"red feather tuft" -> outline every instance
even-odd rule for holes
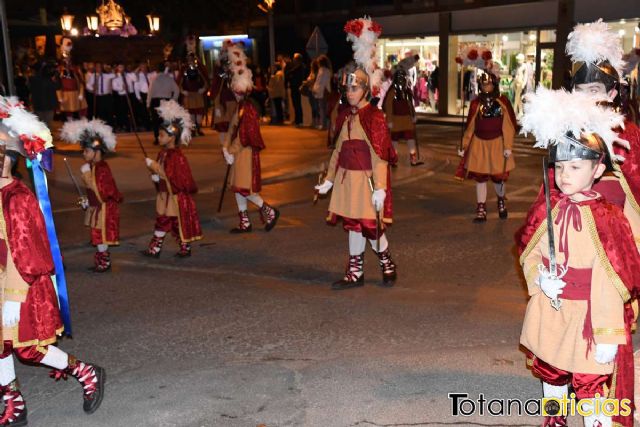
[[[478,57],[479,55],[477,49],[472,49],[468,52],[467,57],[468,59],[472,61],[475,61]]]
[[[347,33],[353,34],[357,37],[361,36],[364,25],[361,20],[355,19],[357,20],[352,20],[348,21],[345,25],[344,30]]]
[[[482,54],[482,59],[486,61],[492,60],[492,52],[489,50],[484,50]]]

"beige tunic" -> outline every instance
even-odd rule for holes
[[[224,107],[220,98],[220,94],[223,92],[220,90],[214,101],[214,116],[213,121],[215,125],[223,123],[229,123],[235,115],[238,103],[234,101],[226,101]]]
[[[465,167],[468,171],[482,174],[497,175],[513,170],[515,167],[515,163],[513,153],[507,160],[505,169],[504,150],[513,150],[513,145],[516,131],[508,117],[508,112],[503,107],[502,137],[486,140],[480,138],[474,135],[476,119],[480,111],[478,107],[478,112],[469,124],[463,137],[463,150],[468,151],[467,155],[467,159]]]
[[[149,168],[152,172],[159,175],[161,180],[165,180],[167,184],[168,192],[162,191],[157,191],[156,204],[156,211],[158,216],[178,217],[179,215],[177,195],[172,194],[171,184],[169,183],[162,164],[152,160],[152,162]]]
[[[97,187],[95,179],[95,166],[91,164],[91,170],[83,173],[82,178],[86,188],[92,190],[101,204],[102,205],[100,209],[95,206],[89,206],[85,212],[84,226],[103,230],[105,227],[105,205],[100,198],[100,194]]]
[[[248,190],[252,193],[253,151],[250,146],[244,147],[240,141],[239,132],[234,131],[238,124],[239,118],[239,114],[233,114],[229,127],[229,131],[226,136],[223,146],[235,157],[234,162],[231,166],[229,185],[234,188]],[[236,137],[232,140],[234,132]]]
[[[392,124],[391,132],[398,132],[414,130],[415,126],[411,115],[394,115],[393,110],[393,106],[395,94],[395,89],[392,85],[388,91],[386,95],[383,107],[387,120],[387,123]]]
[[[520,342],[538,358],[553,366],[573,373],[594,374],[610,374],[613,370],[613,364],[600,364],[595,361],[595,344],[625,344],[624,304],[618,286],[624,286],[612,270],[598,237],[594,219],[588,206],[581,206],[582,231],[576,231],[571,225],[568,232],[569,252],[569,266],[575,268],[592,268],[591,291],[591,319],[595,342],[586,358],[587,342],[582,336],[584,321],[587,311],[587,301],[566,300],[560,295],[563,304],[558,312],[552,307],[549,299],[535,282],[538,276],[538,265],[542,263],[542,257],[549,258],[548,239],[545,220],[538,230],[543,234],[529,253],[524,253],[521,259],[530,298],[527,307]],[[564,264],[564,254],[560,253],[558,247],[559,226],[555,224],[556,210],[554,210],[554,233],[556,237],[556,250],[558,265]]]
[[[387,181],[388,162],[381,159],[374,151],[369,140],[360,123],[358,115],[355,115],[351,127],[351,137],[348,133],[348,117],[344,122],[330,160],[326,179],[334,183],[329,208],[329,212],[345,218],[376,220],[376,213],[372,201],[372,192],[370,188],[368,177],[373,176],[375,189],[386,189]],[[340,152],[344,141],[350,139],[367,141],[373,170],[347,170],[337,166]],[[390,218],[385,222],[391,222]]]

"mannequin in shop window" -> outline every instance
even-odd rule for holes
[[[514,110],[517,118],[523,114],[523,106],[522,97],[527,92],[529,79],[529,67],[525,60],[525,54],[520,53],[515,57],[518,65],[514,79]]]

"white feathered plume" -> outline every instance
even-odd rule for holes
[[[26,110],[17,97],[0,97],[0,117],[2,121],[10,130],[14,134],[22,139],[24,138],[33,139],[39,139],[43,141],[45,150],[53,147],[52,141],[53,139],[50,131],[46,124],[42,122],[33,114]]]
[[[376,45],[379,37],[382,31],[382,27],[366,15],[365,17],[348,21],[345,26],[344,29],[347,34],[347,41],[351,42],[354,53],[354,59],[359,67],[365,70],[369,77],[369,82],[373,95],[376,96],[384,79],[384,71],[377,66],[375,58],[376,56]]]
[[[243,48],[237,43],[230,46],[227,50],[229,65],[229,70],[232,72],[231,87],[234,92],[246,94],[253,89],[252,71],[247,66],[247,58]]]
[[[111,127],[103,121],[99,119],[94,119],[89,121],[85,118],[78,120],[74,120],[65,122],[60,132],[60,138],[65,141],[72,144],[79,144],[82,139],[98,137],[102,140],[109,152],[114,152],[117,144],[116,138]]]
[[[573,31],[569,34],[566,46],[566,52],[571,58],[573,62],[586,62],[594,64],[607,60],[618,72],[621,77],[625,63],[622,58],[623,52],[620,40],[617,33],[609,30],[608,24],[599,19],[597,22],[576,25]]]
[[[173,100],[162,100],[159,107],[155,107],[164,122],[173,122],[179,119],[182,129],[180,138],[182,145],[188,145],[191,139],[191,131],[194,126],[189,112]]]
[[[590,93],[582,92],[568,92],[564,90],[552,90],[539,86],[536,91],[525,95],[524,114],[520,121],[522,127],[521,132],[525,135],[532,133],[536,139],[535,147],[544,148],[562,141],[566,133],[571,132],[577,140],[582,133],[594,133],[601,137],[606,145],[612,160],[623,162],[624,158],[613,154],[613,143],[618,139],[618,135],[614,128],[624,128],[624,116],[613,110],[597,104],[599,99]]]

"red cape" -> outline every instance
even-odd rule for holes
[[[187,158],[185,157],[180,148],[162,150],[158,155],[158,163],[164,156],[164,170],[173,194],[177,196],[180,224],[180,228],[183,240],[187,242],[200,239],[203,236],[195,202],[192,195],[197,193],[198,189],[193,177]]]
[[[95,182],[100,198],[105,204],[105,241],[114,244],[118,242],[119,238],[119,221],[120,217],[119,204],[123,201],[123,197],[117,187],[109,166],[105,161],[100,161],[95,164]]]
[[[366,106],[358,110],[358,114],[360,122],[376,154],[383,160],[387,161],[389,165],[387,172],[387,187],[383,213],[383,217],[391,219],[393,209],[391,183],[391,171],[390,166],[396,164],[398,160],[397,153],[393,147],[389,131],[384,114],[380,109],[368,103]],[[351,111],[351,108],[347,108],[339,113],[336,122],[336,133],[339,135],[341,129]]]
[[[2,200],[3,215],[5,220],[8,246],[15,265],[23,280],[30,286],[27,295],[26,301],[21,305],[20,318],[18,329],[18,340],[25,345],[45,345],[56,341],[56,333],[60,333],[63,329],[59,311],[57,298],[51,277],[54,273],[54,266],[47,235],[44,219],[35,196],[22,182],[15,180],[0,191]]]
[[[623,283],[631,298],[637,298],[640,293],[640,255],[637,250],[630,226],[620,207],[611,204],[601,198],[589,205],[595,221],[598,235],[608,259],[615,272]],[[618,399],[629,399],[634,402],[634,381],[633,348],[631,337],[631,329],[633,318],[633,312],[629,301],[625,301],[625,324],[627,345],[619,345],[615,361],[614,379],[615,383],[614,396]],[[544,197],[539,197],[530,209],[525,223],[517,232],[515,237],[520,256],[529,245],[538,243],[530,241],[540,226],[545,226],[546,212]],[[633,415],[626,417],[614,417],[614,421],[625,427],[633,427]],[[559,192],[551,189],[551,203],[554,207],[560,198]]]
[[[620,147],[616,146],[614,148],[615,153],[623,156],[626,160],[619,166],[622,172],[636,201],[640,204],[640,128],[628,120],[625,124],[625,130],[619,133],[619,138],[626,140],[630,143],[630,150],[627,151]]]

